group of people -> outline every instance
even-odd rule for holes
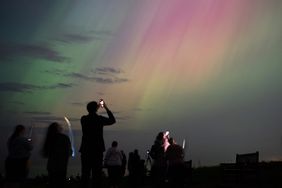
[[[81,157],[81,177],[82,187],[86,188],[90,182],[90,175],[92,175],[92,187],[101,187],[102,172],[104,159],[103,154],[105,150],[105,145],[103,137],[103,127],[109,125],[113,125],[116,121],[114,116],[105,103],[98,103],[95,101],[87,103],[87,108],[88,114],[81,117],[82,135],[82,140],[80,149]],[[67,135],[64,134],[62,126],[59,123],[55,122],[49,125],[42,149],[42,155],[47,158],[47,167],[49,183],[51,188],[63,187],[66,179],[68,160],[72,153],[72,149],[70,139]],[[13,133],[9,138],[7,143],[8,147],[8,155],[5,162],[6,177],[7,183],[12,183],[17,182],[18,185],[27,178],[29,166],[29,160],[33,146],[32,139],[26,137],[26,128],[22,125],[17,125]],[[97,114],[98,108],[104,108],[108,115],[108,117],[102,116]],[[109,174],[112,174],[114,170],[109,169]],[[113,146],[117,145],[116,141]]]
[[[98,188],[101,187],[103,166],[107,168],[108,172],[110,187],[115,188],[119,186],[121,179],[124,176],[126,167],[126,157],[124,153],[118,149],[118,141],[113,141],[111,147],[106,151],[103,135],[103,130],[104,126],[113,125],[116,121],[114,116],[105,103],[99,103],[92,101],[87,104],[87,108],[88,114],[81,117],[82,139],[79,152],[81,153],[81,188],[88,188],[90,183],[90,178],[92,178],[92,187]],[[182,148],[174,142],[167,132],[160,132],[157,136],[155,141],[151,148],[149,155],[153,160],[151,174],[155,187],[161,187],[166,180],[174,184],[178,184],[182,182],[181,174],[183,170],[184,152]],[[42,149],[42,153],[43,157],[47,158],[47,167],[49,183],[51,188],[63,187],[66,179],[68,160],[72,153],[70,138],[64,134],[62,126],[59,123],[55,122],[49,125]],[[28,174],[29,159],[33,148],[32,139],[26,137],[26,128],[22,125],[18,125],[8,140],[8,156],[5,163],[6,173],[6,178],[8,182],[19,182],[24,181]],[[129,176],[132,182],[136,182],[136,178],[143,169],[144,165],[144,159],[142,164],[137,150],[129,153],[128,166]],[[98,108],[103,108],[106,110],[108,117],[102,116],[97,114]],[[104,158],[105,150],[106,153]]]
[[[144,175],[145,175],[145,168],[144,164],[145,160],[141,159],[140,154],[139,156],[139,152],[136,148],[133,152],[129,152],[129,154],[128,161],[123,150],[119,150],[117,141],[113,141],[111,146],[106,152],[104,159],[104,167],[107,168],[109,180],[109,184],[111,188],[118,188],[121,183],[122,178],[126,173],[126,169],[128,169],[128,178],[130,186],[135,187],[137,187],[142,184]]]
[[[153,162],[151,170],[151,176],[155,187],[164,187],[164,184],[168,184],[172,187],[184,187],[185,172],[184,153],[184,148],[176,143],[176,141],[171,137],[169,137],[169,132],[167,131],[165,132],[161,132],[157,135],[155,140],[149,152],[150,157],[153,159]]]

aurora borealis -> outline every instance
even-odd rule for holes
[[[1,159],[5,158],[7,137],[16,124],[35,125],[34,133],[38,141],[42,140],[46,126],[53,121],[64,122],[63,116],[69,117],[75,131],[76,146],[80,145],[80,117],[86,113],[85,105],[92,100],[104,99],[117,117],[117,125],[105,129],[107,148],[113,139],[119,140],[122,148],[127,152],[137,148],[143,153],[153,142],[154,138],[159,131],[168,129],[179,143],[185,138],[187,143],[187,158],[203,165],[210,165],[233,161],[236,153],[260,151],[260,160],[270,161],[282,159],[282,83],[282,62],[282,1],[276,0],[130,0],[63,0],[59,1],[41,0],[17,1],[1,1],[0,12],[0,77],[1,117],[0,121],[1,137]]]

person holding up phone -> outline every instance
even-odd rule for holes
[[[81,117],[82,135],[82,140],[80,150],[81,155],[82,175],[82,187],[88,187],[90,177],[91,172],[92,174],[92,187],[101,187],[102,172],[103,164],[103,152],[105,151],[105,147],[103,135],[103,130],[104,126],[113,125],[116,121],[116,120],[113,114],[109,109],[104,101],[105,100],[100,100],[99,104],[95,101],[90,102],[87,104],[87,108],[88,114]],[[97,114],[97,112],[100,107],[103,107],[106,111],[109,117],[102,116]]]

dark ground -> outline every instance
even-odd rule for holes
[[[207,167],[192,169],[187,175],[185,186],[185,188],[282,188],[282,162],[271,162],[269,163],[260,163],[260,167],[256,171],[255,173],[246,173],[242,175],[242,173],[238,174],[239,173],[224,174],[221,166]],[[146,176],[141,178],[139,182],[134,181],[135,184],[130,184],[128,177],[124,177],[120,186],[120,188],[152,188],[150,177]],[[48,184],[46,182],[46,177],[39,177],[35,179],[31,179],[26,182],[22,188],[48,188]],[[68,181],[66,188],[79,188],[80,186],[79,181],[75,179]],[[0,187],[7,188],[11,187],[2,179]],[[108,186],[107,178],[105,177],[103,181],[103,187],[107,188]],[[166,184],[165,188],[173,187],[178,188],[175,186],[169,186]],[[18,186],[11,186],[16,187]]]

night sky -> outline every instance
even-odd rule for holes
[[[145,158],[145,151],[150,148],[158,132],[168,130],[179,144],[186,138],[186,159],[193,159],[193,166],[217,165],[222,162],[234,162],[236,153],[260,152],[260,161],[282,160],[282,21],[282,1],[276,0],[119,0],[19,0],[3,0],[0,4],[0,128],[1,154],[0,173],[4,174],[4,161],[7,154],[6,142],[16,124],[23,124],[28,128],[33,126],[33,136],[35,147],[32,154],[31,175],[45,172],[46,162],[39,154],[47,127],[51,122],[56,121],[67,127],[64,116],[69,117],[73,130],[76,149],[78,149],[81,139],[80,116],[87,114],[86,103],[103,98],[116,117],[118,122],[113,126],[105,128],[105,139],[107,149],[113,140],[118,140],[120,148],[127,153],[135,149],[139,149],[141,158]],[[80,173],[79,153],[76,157],[70,161],[69,167],[70,173]],[[101,109],[98,113],[105,115],[105,110]]]

